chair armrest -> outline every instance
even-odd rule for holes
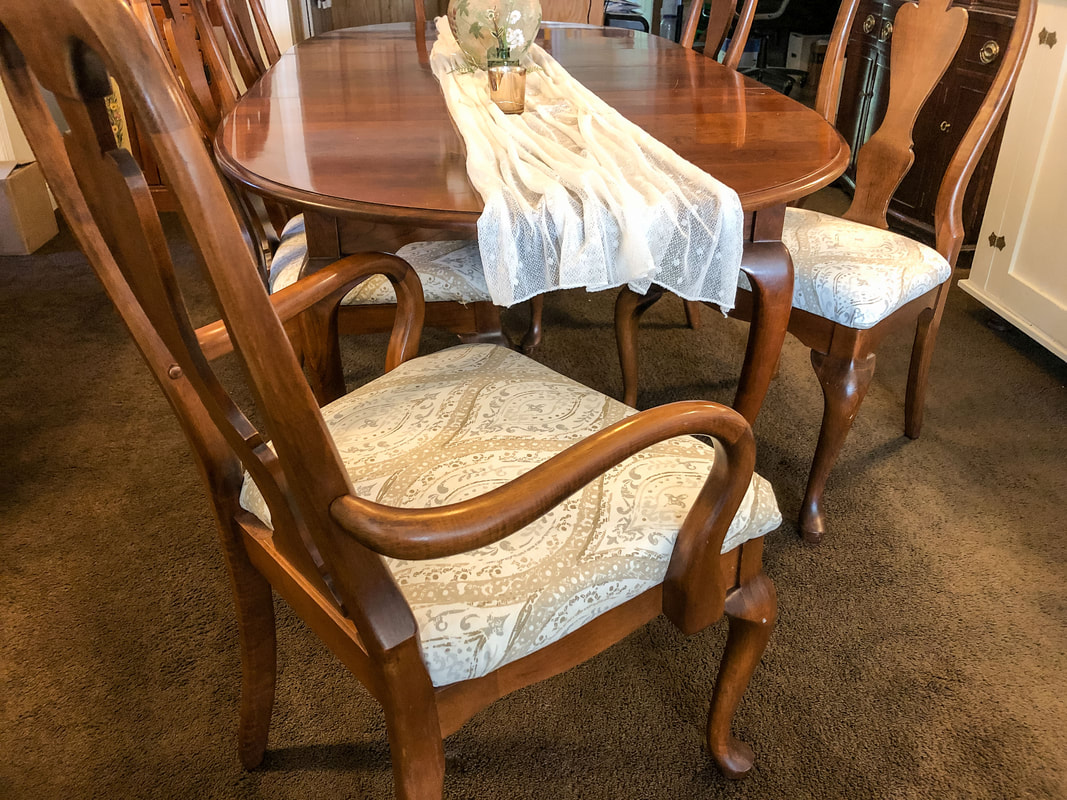
[[[272,295],[270,299],[283,324],[292,321],[313,308],[333,314],[345,296],[360,283],[377,274],[385,275],[392,283],[397,299],[397,312],[387,351],[386,370],[392,369],[415,355],[421,334],[425,310],[422,288],[417,275],[407,262],[395,255],[384,253],[360,253],[343,258],[303,278]],[[222,319],[196,329],[198,340],[206,358],[211,361],[233,350],[232,343]]]
[[[586,438],[503,486],[466,501],[439,508],[408,509],[385,506],[350,494],[337,497],[330,506],[330,515],[337,524],[361,544],[384,556],[409,560],[446,557],[491,544],[524,527],[600,475],[636,453],[656,443],[682,435],[704,434],[714,438],[715,464],[682,525],[664,582],[664,612],[682,631],[696,631],[722,615],[726,589],[720,570],[720,552],[725,536],[750,483],[755,463],[755,446],[750,426],[741,415],[726,406],[704,401],[684,401],[664,405],[630,416]]]
[[[522,528],[599,476],[641,450],[662,441],[684,435],[704,434],[715,438],[716,463],[679,535],[686,540],[708,533],[713,521],[697,518],[724,508],[721,498],[735,485],[741,488],[729,516],[734,514],[750,481],[754,463],[754,446],[751,430],[742,416],[726,406],[704,401],[684,401],[664,405],[635,414],[589,436],[508,483],[470,500],[438,508],[400,508],[385,506],[350,494],[339,497],[331,504],[330,513],[334,520],[365,546],[384,556],[402,559],[430,559],[458,554],[491,544]],[[720,548],[729,524],[729,518],[717,533]]]

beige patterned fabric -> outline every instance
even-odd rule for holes
[[[420,276],[426,302],[450,301],[464,304],[490,300],[481,263],[477,241],[434,241],[408,244],[399,249],[396,254],[406,260]],[[275,292],[295,282],[298,278],[307,253],[307,245],[303,214],[290,220],[281,234],[279,246],[272,260],[269,281],[270,291]],[[383,276],[374,276],[357,287],[343,299],[343,305],[367,305],[390,304],[395,302],[395,294],[389,281]]]
[[[899,234],[809,210],[787,208],[782,239],[793,259],[795,271],[793,306],[852,328],[865,329],[872,327],[900,307],[948,280],[951,274],[949,263],[934,249]],[[741,287],[750,288],[742,272]]]
[[[550,644],[599,615],[663,581],[678,530],[712,465],[713,449],[693,437],[682,437],[648,448],[602,476],[533,523],[493,545],[452,557],[423,561],[386,560],[417,619],[423,657],[435,686],[477,677]],[[636,411],[512,351],[490,345],[464,345],[416,359],[323,408],[323,413],[360,497],[399,507],[439,507],[479,495],[515,478],[579,440]],[[776,528],[782,522],[770,484],[755,475],[724,542],[723,553]],[[269,524],[269,513],[255,484],[246,477],[240,504]]]

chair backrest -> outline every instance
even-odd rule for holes
[[[233,56],[246,86],[251,86],[280,56],[280,51],[260,0],[206,0],[216,7],[229,45],[233,52]]]
[[[226,114],[233,108],[240,93],[230,69],[229,62],[215,37],[206,0],[186,0],[190,12],[186,14],[179,0],[161,0],[163,17],[153,15],[163,47],[162,52],[185,92],[208,137],[212,137]],[[147,4],[147,0],[131,0],[134,6]]]
[[[890,56],[890,85],[888,106],[881,125],[858,151],[856,163],[856,192],[845,218],[882,228],[888,228],[887,213],[890,200],[914,161],[913,130],[918,114],[954,58],[967,30],[968,16],[966,9],[951,6],[950,0],[921,0],[901,6],[895,15]],[[1020,0],[1014,27],[993,80],[949,162],[941,182],[935,209],[936,248],[954,265],[964,238],[962,207],[967,184],[1010,99],[1032,30],[1037,0]],[[841,6],[827,50],[815,107],[830,121],[836,122],[845,62],[845,52],[860,0],[846,0]]]
[[[233,108],[240,93],[226,56],[215,36],[209,10],[205,0],[186,0],[190,11],[186,14],[178,0],[162,0],[162,16],[155,14],[147,0],[130,0],[131,8],[146,25],[150,37],[183,90],[193,116],[199,120],[205,141],[209,146],[223,118]],[[262,279],[267,282],[271,256],[276,246],[278,233],[284,225],[287,215],[285,211],[252,196],[238,187],[234,187],[238,215],[244,229],[246,241],[255,255]]]
[[[758,0],[741,0],[739,10],[733,0],[712,0],[709,19],[702,53],[712,58],[716,58],[729,33],[730,43],[722,62],[726,66],[732,69],[737,69],[750,33]],[[690,5],[680,38],[680,43],[687,48],[693,48],[703,8],[703,0],[697,0]]]
[[[415,637],[415,623],[382,558],[342,531],[328,514],[331,502],[353,490],[294,351],[246,246],[229,187],[222,181],[205,146],[201,124],[194,119],[171,72],[128,6],[109,0],[50,0],[48,25],[41,25],[39,8],[22,0],[0,0],[0,72],[16,112],[64,216],[181,422],[223,527],[241,511],[236,500],[247,468],[266,497],[274,522],[273,546],[325,597],[335,597],[357,628],[369,653],[379,654]],[[206,357],[188,313],[147,184],[130,152],[117,147],[106,108],[112,77],[121,89],[124,107],[144,133],[179,202],[190,241],[200,261],[273,448],[236,405]],[[41,89],[53,94],[70,132],[59,131]],[[222,544],[229,557],[244,550],[238,531]]]

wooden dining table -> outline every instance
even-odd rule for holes
[[[217,161],[230,178],[253,192],[304,210],[310,270],[350,253],[379,249],[394,250],[408,241],[474,237],[483,201],[467,179],[465,146],[452,121],[428,59],[437,31],[429,21],[424,28],[405,23],[333,31],[296,44],[242,97],[216,133]],[[814,111],[696,52],[663,38],[628,29],[546,23],[537,40],[571,75],[636,125],[737,192],[745,213],[745,270],[755,291],[738,301],[737,313],[753,321],[735,407],[753,421],[769,384],[785,334],[792,294],[792,266],[780,241],[786,204],[831,183],[847,166],[850,150],[835,129]],[[645,296],[633,296],[628,313],[639,313],[662,293],[655,287]]]

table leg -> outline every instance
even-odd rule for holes
[[[624,286],[617,298],[615,308],[615,328],[617,345],[623,380],[623,403],[635,407],[637,396],[638,374],[637,335],[640,317],[661,298],[665,290],[653,284],[643,296]]]
[[[781,242],[757,242],[746,245],[742,268],[752,287],[746,316],[750,322],[745,358],[733,407],[747,419],[750,424],[754,424],[776,370],[787,330],[792,305],[793,267],[788,251]]]
[[[781,239],[784,211],[783,206],[762,210],[748,217],[747,240],[742,258],[742,268],[752,288],[749,292],[739,290],[735,308],[729,314],[750,321],[750,329],[734,407],[753,425],[775,373],[787,329],[792,306],[793,270],[791,258]],[[643,296],[623,287],[616,301],[615,316],[616,337],[623,378],[623,401],[630,406],[636,404],[638,377],[637,335],[639,318],[665,293],[661,287],[653,286]]]

